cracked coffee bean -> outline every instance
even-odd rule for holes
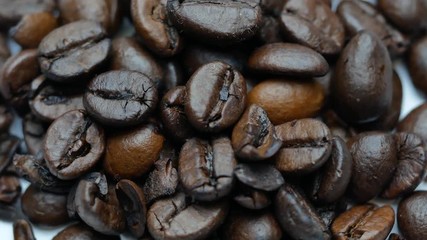
[[[427,238],[427,212],[425,207],[427,203],[427,191],[418,191],[405,198],[399,203],[398,207],[397,220],[399,229],[404,237],[409,240],[419,240]]]
[[[13,230],[14,240],[36,240],[33,231],[31,224],[27,221],[23,219],[22,219],[15,221],[13,224]]]
[[[284,184],[284,180],[282,176],[278,170],[274,166],[267,164],[260,164],[256,163],[250,164],[245,164],[241,163],[236,166],[234,170],[234,174],[240,182],[252,188],[264,191],[273,191],[277,189]]]

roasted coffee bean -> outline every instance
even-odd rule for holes
[[[145,196],[141,188],[133,182],[129,180],[122,180],[117,183],[116,188],[117,196],[119,200],[120,204],[123,208],[126,219],[126,223],[128,228],[134,237],[138,238],[143,236],[145,231],[146,219],[146,215],[147,213]]]
[[[325,94],[321,85],[313,81],[305,81],[286,79],[269,79],[257,84],[248,94],[248,104],[256,104],[262,108],[267,112],[269,118],[273,124],[277,125],[297,119],[312,117],[316,116],[323,106],[325,99]]]
[[[0,204],[13,204],[20,195],[21,193],[21,186],[18,177],[12,174],[2,174],[0,177]]]
[[[154,200],[159,199],[157,198],[169,196],[174,194],[177,188],[179,180],[178,172],[171,158],[161,158],[154,163],[154,168],[149,174],[144,184],[143,189],[147,202],[150,203]]]
[[[411,240],[419,240],[427,238],[427,212],[425,207],[427,203],[427,192],[423,191],[417,191],[411,195],[401,201],[398,207],[398,211],[397,218],[398,226],[401,232],[406,239]]]
[[[423,37],[415,42],[411,47],[409,51],[409,57],[407,65],[411,76],[412,81],[416,87],[425,93],[427,93],[427,83],[425,80],[427,73],[426,69],[427,65],[427,59],[426,61],[427,53],[427,37]],[[427,9],[427,2],[426,7]]]
[[[60,179],[67,180],[78,178],[92,169],[101,157],[104,152],[105,146],[105,139],[104,130],[89,118],[88,114],[83,110],[75,110],[66,113],[53,122],[47,131],[43,146],[44,156],[48,167],[51,173]]]
[[[28,221],[21,219],[14,222],[13,227],[14,240],[36,240],[36,238],[35,238],[31,224]]]
[[[40,43],[45,36],[53,30],[58,27],[57,19],[51,13],[45,12],[38,12],[24,16],[15,27],[12,28],[10,32],[11,36],[21,47],[26,48],[37,48]]]
[[[147,227],[151,235],[156,239],[170,240],[175,239],[184,239],[188,240],[203,239],[207,237],[221,225],[225,219],[228,211],[228,206],[227,202],[223,201],[199,204],[190,202],[183,193],[179,193],[174,196],[155,202],[150,208],[147,215]]]
[[[406,240],[404,238],[399,235],[395,233],[391,233],[393,234],[390,234],[388,240]]]
[[[151,123],[147,123],[135,128],[124,131],[119,131],[108,136],[107,137],[106,150],[104,160],[104,169],[109,175],[117,179],[124,178],[137,178],[148,172],[158,158],[164,142],[164,137],[160,134],[157,126]]]
[[[392,78],[393,74],[392,65],[389,55],[386,49],[379,39],[371,33],[367,32],[361,32],[354,36],[342,52],[336,65],[334,77],[331,83],[332,103],[336,112],[342,119],[351,124],[358,124],[372,122],[378,119],[391,107],[393,94],[393,83]]]
[[[257,240],[261,239],[278,240],[282,239],[282,231],[279,224],[272,213],[267,211],[257,212],[248,212],[244,210],[236,210],[231,213],[228,217],[228,219],[224,225],[223,239],[228,240]]]
[[[111,70],[127,70],[140,72],[148,77],[153,81],[156,86],[160,86],[162,82],[163,76],[163,71],[161,66],[151,54],[139,45],[139,43],[134,38],[129,38],[121,37],[113,40],[112,45],[112,51]]]
[[[197,129],[206,132],[219,132],[231,126],[238,121],[245,108],[246,96],[246,84],[243,76],[229,65],[221,62],[213,62],[202,66],[195,72],[186,84],[187,92],[187,100],[185,104],[185,111],[189,121]]]
[[[195,138],[188,140],[182,147],[179,158],[178,172],[182,186],[186,192],[197,200],[208,201],[216,200],[229,194],[233,186],[233,171],[237,164],[231,144],[230,140],[225,137],[221,137],[207,141]]]
[[[275,213],[278,220],[282,227],[282,229],[294,239],[321,240],[323,239],[328,240],[332,238],[327,227],[316,211],[304,197],[292,187],[290,185],[284,184],[279,190],[276,196],[275,203]]]
[[[331,153],[332,147],[332,136],[327,126],[320,121],[313,119],[301,119],[276,126],[276,132],[279,138],[282,142],[282,147],[275,156],[275,160],[276,168],[283,173],[294,174],[308,174],[320,168],[328,159]]]
[[[2,33],[0,33],[0,69],[6,61],[10,56],[10,52],[9,48],[7,44],[7,40],[5,35]]]
[[[141,73],[129,71],[109,71],[94,78],[89,84],[83,98],[84,105],[90,115],[100,122],[107,125],[123,126],[136,125],[146,120],[149,113],[153,111],[158,101],[158,97],[156,87],[153,81],[148,77]]]
[[[5,105],[0,102],[0,134],[3,133],[8,132],[9,128],[12,123],[14,119],[14,117],[11,111]],[[1,65],[0,67],[1,69]],[[1,169],[0,171],[1,173]]]
[[[172,0],[167,2],[167,9],[170,17],[174,25],[188,34],[194,35],[206,42],[213,44],[219,45],[223,43],[232,43],[239,42],[254,36],[261,24],[262,18],[262,12],[259,4],[254,1],[250,1],[234,0],[236,1],[220,0],[213,1],[207,0]]]
[[[366,30],[376,35],[384,44],[392,55],[398,55],[405,52],[409,44],[409,40],[401,33],[387,22],[383,15],[377,11],[373,5],[367,2],[361,1],[347,0],[340,3],[337,9],[337,13],[345,26],[348,36],[352,37],[356,35],[362,30]]]
[[[27,114],[23,120],[22,124],[24,139],[27,149],[28,153],[32,155],[35,155],[42,151],[44,138],[47,130],[47,126],[41,121],[32,114]]]
[[[388,205],[381,207],[371,204],[364,205],[358,205],[353,207],[336,218],[333,223],[331,229],[334,239],[340,240],[361,239],[383,240],[386,239],[392,228],[394,223],[395,216],[393,208]]]
[[[111,34],[115,32],[120,25],[122,18],[122,11],[120,4],[120,0],[93,0],[89,1],[81,0],[58,0],[58,7],[61,14],[60,15],[61,19],[64,24],[81,20],[91,20],[99,23]]]
[[[302,77],[312,77],[325,75],[329,70],[329,65],[322,55],[307,47],[301,45],[289,43],[274,43],[272,44],[268,44],[261,47],[254,51],[249,58],[248,63],[248,67],[252,70],[266,74],[280,75]]]
[[[106,38],[106,33],[103,27],[98,23],[91,21],[84,20],[80,21],[74,22],[62,26],[49,33],[41,42],[38,49],[40,66],[43,73],[50,79],[60,82],[76,82],[81,81],[93,74],[101,64],[105,62],[111,46],[110,40]]]
[[[333,203],[340,199],[344,195],[351,178],[353,161],[350,152],[347,147],[345,142],[340,137],[335,137],[331,139],[332,149],[330,157],[322,169],[316,173],[310,189],[310,197],[314,202],[326,204]]]
[[[164,73],[163,80],[160,86],[160,89],[164,92],[165,92],[175,87],[185,85],[187,79],[184,79],[184,72],[182,67],[180,63],[176,60],[171,60],[164,63],[163,64],[163,69]]]
[[[118,236],[105,235],[101,233],[97,232],[91,228],[81,223],[77,223],[67,227],[61,231],[55,236],[54,235],[53,240],[74,240],[81,239],[100,240],[120,240],[120,237]]]
[[[424,15],[427,10],[427,3],[423,0],[378,0],[378,7],[389,20],[401,30],[405,32],[412,32],[418,30],[427,28],[427,19],[424,18]]]
[[[345,38],[344,27],[338,18],[328,5],[319,0],[290,0],[285,3],[280,17],[282,30],[285,36],[291,40],[298,43],[311,48],[320,53],[326,55],[334,55],[339,53],[343,47]]]
[[[258,105],[252,104],[247,109],[242,116],[239,121],[235,126],[232,133],[232,145],[235,152],[238,157],[251,161],[263,160],[272,157],[281,147],[282,143],[276,134],[274,125],[270,121],[265,111],[260,107]]]
[[[400,132],[408,132],[417,134],[418,136],[422,138],[424,146],[424,150],[427,151],[427,103],[424,103],[411,111],[399,124],[397,127],[397,131]]]
[[[347,142],[353,159],[353,165],[351,181],[349,188],[351,194],[357,202],[365,202],[373,198],[384,189],[392,178],[398,163],[398,151],[395,140],[391,134],[375,132],[365,132],[354,137]]]
[[[173,26],[169,19],[166,7],[167,1],[165,0],[131,0],[131,12],[135,27],[135,29],[139,36],[143,39],[143,43],[152,51],[161,56],[168,57],[175,55],[183,48],[183,39],[179,34],[178,30]]]
[[[58,226],[68,222],[69,219],[66,206],[67,204],[67,195],[63,195],[46,192],[42,191],[38,187],[34,185],[30,185],[26,190],[22,196],[22,209],[24,213],[32,223],[39,225],[54,226]]]
[[[124,231],[126,227],[125,213],[122,208],[116,195],[115,187],[109,184],[105,176],[102,173],[94,172],[87,175],[79,182],[76,190],[74,202],[78,216],[88,225],[98,232],[109,235],[117,235]]]
[[[242,183],[255,189],[266,191],[273,191],[277,189],[284,184],[284,180],[282,176],[278,170],[274,166],[267,164],[258,164],[238,164],[235,168],[234,173],[238,180]]]
[[[0,10],[0,24],[4,27],[11,26],[19,22],[21,18],[25,15],[38,12],[53,12],[55,5],[55,0],[16,0],[12,1],[6,0],[0,0],[0,6],[3,6]]]
[[[18,149],[20,142],[20,141],[17,137],[13,136],[9,136],[8,134],[4,134],[0,136],[0,174],[3,173],[12,162],[13,157],[15,153]]]
[[[261,26],[256,36],[262,43],[275,43],[282,42],[284,41],[280,30],[280,23],[278,19],[276,17],[265,15],[262,20]],[[283,4],[285,2],[281,1],[272,1],[275,2],[281,3]]]
[[[237,190],[233,199],[237,203],[241,206],[246,208],[249,209],[256,210],[263,209],[267,207],[271,204],[271,200],[269,195],[266,192],[258,190],[255,189],[242,184],[238,184],[240,185],[236,188]]]

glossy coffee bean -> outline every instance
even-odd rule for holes
[[[378,0],[378,7],[387,18],[402,31],[407,32],[412,32],[418,30],[427,28],[427,20],[423,17],[425,12],[427,11],[427,3],[423,0]]]
[[[7,170],[8,167],[11,163],[14,156],[14,155],[18,149],[20,142],[20,141],[17,137],[13,136],[9,136],[8,134],[4,134],[0,136],[0,173],[2,173]]]
[[[186,192],[197,200],[208,201],[216,200],[229,194],[233,186],[233,171],[237,164],[231,144],[230,140],[225,137],[222,137],[207,141],[195,138],[188,140],[182,147],[179,158],[178,172],[182,186]]]
[[[219,132],[231,126],[237,122],[245,107],[246,95],[246,85],[245,80],[241,74],[229,65],[221,62],[213,62],[202,66],[195,72],[186,84],[187,92],[187,100],[185,104],[185,111],[189,121],[197,129],[206,132]]]
[[[234,197],[233,198],[236,203],[245,208],[253,210],[257,210],[266,208],[272,203],[271,198],[267,193],[267,192],[255,189],[242,184],[239,184],[236,188],[237,190]]]
[[[282,229],[294,239],[319,239],[317,240],[326,239],[331,239],[328,228],[327,227],[315,210],[305,198],[292,187],[290,185],[284,184],[279,190],[276,196],[275,203],[275,213],[278,220],[281,225]]]
[[[0,6],[3,6],[0,10],[0,24],[4,27],[11,26],[15,24],[20,21],[20,20],[24,15],[39,12],[53,12],[55,5],[55,0],[16,0],[12,1],[6,0],[0,0]]]
[[[13,230],[14,240],[36,240],[36,239],[33,232],[33,230],[31,225],[28,221],[22,219],[15,221],[13,224]]]
[[[387,22],[383,15],[374,8],[376,7],[369,3],[361,1],[346,0],[341,2],[337,8],[337,12],[346,28],[347,35],[350,37],[357,35],[359,31],[365,30],[369,31],[376,35],[384,44],[388,49],[392,55],[398,55],[405,52],[409,44],[408,39],[401,33],[391,25],[387,23]]]
[[[418,136],[422,138],[424,146],[424,150],[427,151],[427,104],[425,103],[424,103],[411,111],[399,124],[397,127],[397,131],[402,132],[408,132],[417,134]]]
[[[53,238],[53,240],[73,240],[82,239],[101,240],[120,240],[120,237],[118,236],[105,235],[101,233],[97,232],[91,228],[81,223],[77,223],[67,227],[61,231],[56,235]]]
[[[289,43],[274,43],[262,46],[254,51],[249,58],[248,63],[248,67],[252,70],[266,74],[280,75],[302,77],[312,77],[325,75],[329,70],[329,65],[322,55],[307,47],[301,45]]]
[[[426,61],[427,53],[427,37],[423,37],[415,42],[411,47],[409,51],[409,56],[407,65],[411,76],[412,81],[416,87],[425,93],[427,93],[427,81],[425,81],[426,75],[427,77],[427,72],[425,68],[427,65],[427,59]]]
[[[45,36],[53,30],[59,26],[57,20],[53,14],[46,12],[38,12],[32,14],[26,15],[19,21],[17,25],[12,28],[10,32],[11,36],[21,47],[26,48],[37,48],[40,43]]]
[[[124,212],[116,195],[115,187],[110,185],[107,181],[106,177],[101,173],[95,172],[87,175],[79,181],[75,194],[74,203],[78,216],[88,225],[98,232],[109,235],[117,235],[124,231],[126,227],[125,212]]]
[[[174,165],[174,160],[170,158],[161,158],[154,163],[154,168],[149,174],[144,184],[143,189],[144,195],[145,193],[147,203],[150,203],[154,200],[164,197],[172,195],[176,192],[179,180],[177,168]]]
[[[3,173],[0,177],[0,204],[13,204],[20,195],[21,193],[21,187],[20,182],[18,177],[12,174],[5,174]]]
[[[336,65],[334,78],[331,83],[332,101],[335,110],[342,119],[351,124],[356,124],[372,122],[378,119],[386,110],[390,108],[392,103],[393,89],[392,75],[393,73],[391,61],[387,51],[380,39],[371,33],[367,32],[361,32],[354,36],[342,52]]]
[[[103,124],[119,126],[126,126],[135,125],[147,120],[147,116],[156,106],[158,99],[156,87],[152,80],[144,74],[131,71],[120,71],[110,71],[99,75],[92,80],[88,85],[83,98],[83,102],[86,109],[91,116]]]
[[[251,37],[256,33],[260,26],[262,18],[262,12],[260,6],[254,1],[245,1],[239,0],[235,1],[219,0],[214,2],[207,0],[173,0],[167,2],[167,9],[173,24],[186,33],[194,35],[203,40],[214,44],[227,43],[232,43],[242,41]]]
[[[298,119],[316,116],[323,106],[325,99],[325,94],[321,85],[313,81],[305,81],[285,79],[269,79],[257,84],[248,94],[248,104],[255,104],[264,109],[267,113],[269,118],[273,124],[277,125],[297,119]]]
[[[327,55],[331,55],[338,54],[343,47],[345,38],[344,27],[338,18],[328,5],[321,1],[313,0],[290,0],[285,3],[280,18],[282,30],[285,36],[291,40],[305,46],[309,47],[322,54]]]
[[[276,133],[274,125],[270,121],[265,111],[260,107],[258,105],[252,104],[246,110],[234,128],[232,134],[232,145],[236,155],[240,158],[250,161],[255,161],[267,159],[273,156],[280,148],[282,144]]]
[[[234,174],[240,182],[255,189],[266,191],[273,191],[277,189],[284,184],[284,180],[282,176],[278,170],[274,166],[267,164],[245,164],[241,163],[236,166],[234,170]]]
[[[130,179],[139,177],[148,172],[158,158],[165,139],[160,133],[158,127],[151,123],[147,123],[135,128],[124,131],[119,131],[106,137],[107,139],[104,161],[104,169],[109,175],[117,179],[124,178]]]
[[[2,33],[0,33],[0,69],[6,61],[10,56],[10,52],[9,48],[7,44],[7,40],[5,35]]]
[[[395,140],[391,134],[375,132],[365,132],[354,137],[347,142],[348,145],[353,158],[353,167],[351,181],[349,188],[350,191],[355,200],[359,202],[365,202],[373,198],[384,189],[392,178],[398,163],[397,157],[398,152]]]
[[[47,128],[44,123],[37,118],[32,114],[27,114],[24,118],[22,122],[22,126],[23,130],[24,140],[29,154],[34,155],[38,154],[42,150],[44,138]]]
[[[155,202],[150,208],[147,215],[147,227],[153,238],[166,240],[179,239],[193,240],[198,239],[205,239],[221,225],[225,219],[228,211],[228,206],[227,202],[223,201],[199,204],[190,202],[183,193],[179,193],[174,196]]]
[[[38,187],[34,185],[30,185],[27,189],[22,196],[22,209],[24,213],[32,223],[39,225],[54,226],[58,226],[62,224],[67,223],[69,219],[66,207],[67,201],[67,196],[65,195],[56,194],[42,191]]]
[[[110,40],[106,38],[106,33],[103,27],[97,22],[83,20],[64,25],[51,32],[43,39],[38,48],[40,66],[43,73],[50,79],[60,82],[78,82],[96,72],[97,68],[106,61],[111,45]]]
[[[425,206],[427,203],[427,192],[423,191],[418,191],[404,199],[399,203],[397,217],[398,226],[401,232],[406,239],[410,239],[419,240],[427,238],[427,212]]]
[[[84,110],[75,110],[66,113],[53,122],[47,130],[43,146],[44,156],[48,167],[51,173],[61,179],[68,180],[77,178],[90,171],[97,163],[104,152],[105,146],[105,139],[104,130],[92,120]]]
[[[279,138],[282,142],[282,147],[275,156],[275,164],[277,169],[283,173],[292,174],[308,174],[320,168],[328,159],[331,153],[332,147],[332,136],[330,131],[326,125],[319,120],[311,119],[301,119],[276,126],[276,132]]]
[[[358,205],[353,207],[336,218],[333,223],[331,229],[334,239],[340,240],[361,239],[384,240],[388,235],[393,227],[395,216],[394,211],[391,206],[387,205],[381,207],[371,204],[364,205]]]
[[[178,30],[172,24],[168,16],[166,7],[167,1],[165,0],[131,0],[131,12],[135,27],[135,29],[139,36],[143,39],[143,43],[152,51],[157,54],[164,57],[169,57],[178,53],[183,48],[183,39],[180,35]]]

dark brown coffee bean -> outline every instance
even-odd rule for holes
[[[282,29],[286,37],[298,43],[311,48],[322,54],[329,55],[338,54],[343,47],[345,38],[344,27],[338,18],[328,5],[319,0],[291,0],[286,2],[283,9],[280,17]]]
[[[180,36],[178,31],[170,22],[166,8],[167,0],[131,0],[131,11],[136,31],[143,40],[143,43],[152,51],[161,56],[168,57],[172,56],[178,53],[183,48],[183,38]]]
[[[218,45],[225,43],[232,43],[242,41],[255,35],[261,24],[262,18],[262,12],[259,4],[254,1],[246,1],[238,0],[234,1],[222,0],[211,1],[207,0],[172,0],[167,2],[167,10],[172,21],[175,25],[186,33],[194,35],[202,39],[207,42]]]
[[[117,183],[116,188],[117,196],[121,205],[123,208],[126,219],[126,223],[129,230],[133,236],[138,238],[143,236],[145,231],[146,219],[146,215],[147,213],[145,196],[141,188],[133,182],[129,180],[122,180]]]
[[[105,139],[104,130],[89,118],[88,114],[83,110],[75,110],[66,113],[53,122],[47,131],[43,146],[45,161],[51,173],[61,179],[66,180],[74,179],[79,177],[91,170],[97,163],[104,152],[105,146]]]
[[[20,142],[20,141],[17,137],[11,136],[10,137],[8,134],[4,134],[0,136],[0,174],[7,170],[8,166],[11,165],[12,160],[15,153],[18,149]]]
[[[328,229],[325,224],[316,211],[305,198],[292,187],[290,185],[284,184],[279,190],[276,196],[275,203],[275,213],[278,220],[285,232],[290,235],[293,239],[322,240],[327,240],[331,239]]]
[[[143,187],[143,191],[146,197],[147,203],[151,203],[152,201],[157,199],[161,197],[169,196],[174,194],[177,188],[179,180],[178,176],[178,172],[176,168],[172,159],[170,158],[161,158],[154,163],[154,168],[149,174],[145,182]]]
[[[163,71],[160,65],[152,55],[139,45],[139,43],[133,38],[129,38],[121,37],[113,40],[112,45],[112,51],[111,70],[127,70],[140,72],[148,77],[153,81],[156,86],[160,86],[162,82],[163,76]]]
[[[399,124],[397,127],[397,131],[400,132],[408,132],[417,134],[418,136],[422,138],[424,146],[424,150],[427,151],[427,103],[424,103],[411,111]]]
[[[425,207],[427,203],[427,192],[423,191],[418,191],[404,199],[399,203],[398,210],[397,218],[398,226],[403,236],[409,240],[419,240],[427,238],[427,212]]]
[[[237,203],[241,206],[246,208],[249,209],[256,210],[263,209],[267,207],[271,204],[271,200],[269,195],[266,192],[258,190],[255,189],[242,184],[238,184],[240,185],[236,188],[237,190],[233,199]]]
[[[94,78],[89,84],[83,98],[83,103],[89,114],[97,120],[106,125],[123,126],[136,125],[146,120],[149,113],[153,111],[157,103],[158,99],[156,87],[151,79],[141,73],[129,71],[109,71]]]
[[[15,27],[12,28],[10,32],[12,38],[20,45],[24,48],[37,48],[40,43],[45,36],[53,30],[58,27],[57,19],[55,18],[53,14],[46,12],[38,12],[24,16]]]
[[[365,202],[373,198],[383,190],[392,178],[395,170],[398,163],[397,156],[398,153],[395,141],[392,135],[378,132],[365,132],[354,137],[347,142],[348,145],[353,158],[353,167],[351,181],[349,189],[354,199],[359,202]]]
[[[338,116],[332,109],[328,109],[330,110],[326,110],[322,116],[322,119],[324,123],[328,126],[333,136],[337,136],[341,138],[347,143],[348,139],[357,134],[356,130],[352,127],[350,126],[341,119]]]
[[[102,240],[120,240],[120,237],[118,236],[105,235],[101,233],[97,232],[91,228],[81,223],[77,223],[67,227],[61,231],[55,236],[54,235],[53,240],[75,240],[79,239]]]
[[[308,174],[320,168],[328,159],[331,153],[332,147],[332,136],[327,126],[320,121],[313,119],[302,119],[286,123],[276,126],[276,132],[279,138],[282,142],[282,147],[275,156],[275,160],[276,168],[283,173],[294,174]]]
[[[282,176],[278,170],[271,165],[267,164],[240,164],[235,167],[234,173],[238,180],[242,183],[255,189],[266,191],[273,191],[277,189],[284,184],[284,180]]]
[[[22,125],[24,137],[25,145],[26,143],[27,150],[31,155],[35,155],[42,151],[44,138],[45,135],[47,130],[47,126],[41,121],[32,114],[27,114],[23,120]]]
[[[28,221],[21,219],[14,222],[13,227],[14,240],[36,240],[36,238],[35,238],[31,224]]]
[[[238,157],[251,161],[263,160],[272,157],[281,147],[282,143],[276,134],[274,126],[270,121],[265,111],[260,107],[258,105],[252,104],[247,109],[242,116],[239,121],[235,126],[232,133],[232,145],[235,152]]]
[[[394,223],[395,216],[393,208],[388,205],[381,207],[371,204],[364,205],[359,205],[353,207],[336,218],[333,223],[331,229],[334,239],[340,240],[359,239],[382,240],[386,239],[392,228]]]
[[[13,204],[20,195],[21,193],[21,187],[20,182],[18,177],[12,174],[5,174],[3,173],[0,177],[0,204]]]
[[[337,14],[341,19],[346,29],[346,32],[349,37],[353,37],[361,31],[366,30],[376,35],[384,44],[392,55],[399,55],[405,52],[409,44],[409,40],[401,33],[387,22],[383,15],[377,11],[373,5],[367,2],[361,1],[347,0],[340,3],[337,9]]]
[[[0,10],[0,24],[4,26],[1,27],[11,26],[19,22],[21,18],[25,15],[38,12],[53,12],[55,5],[55,0],[16,0],[12,1],[6,0],[0,0],[0,6],[3,6]]]
[[[103,27],[98,23],[91,21],[81,20],[83,21],[73,22],[62,26],[49,33],[42,41],[39,46],[39,61],[42,72],[50,79],[61,82],[76,82],[86,78],[95,72],[100,65],[106,61],[111,45],[111,41],[106,38],[106,33]]]
[[[346,200],[341,199],[335,203],[318,207],[316,207],[316,211],[328,228],[330,228],[332,224],[332,223],[336,217],[347,210],[348,204]]]
[[[337,63],[334,77],[331,82],[332,100],[331,100],[335,110],[342,119],[351,124],[357,124],[371,122],[375,121],[391,107],[393,94],[393,85],[392,78],[393,74],[392,65],[389,55],[386,49],[379,39],[371,33],[367,32],[360,32],[350,41],[341,54]]]
[[[265,80],[258,84],[248,93],[248,104],[255,104],[264,109],[267,113],[269,118],[273,124],[277,125],[297,119],[312,117],[316,116],[323,106],[325,99],[325,94],[321,85],[313,81],[305,81],[286,79],[268,79],[270,80]]]
[[[68,222],[69,219],[66,206],[67,204],[67,195],[61,195],[42,191],[38,187],[34,185],[30,185],[27,189],[22,196],[22,209],[24,213],[29,219],[32,223],[40,225],[53,226],[58,226]]]
[[[427,83],[425,80],[427,73],[426,66],[427,68],[427,59],[426,61],[427,53],[427,37],[423,37],[415,42],[411,47],[409,51],[409,56],[407,65],[411,76],[412,81],[416,87],[425,93],[427,93]],[[427,2],[426,7],[427,9]]]
[[[216,200],[229,194],[233,186],[233,171],[237,164],[231,144],[230,140],[225,137],[222,137],[207,141],[195,138],[188,140],[182,147],[179,158],[178,172],[182,186],[186,192],[197,200],[208,201]]]
[[[147,227],[151,235],[156,239],[170,240],[175,239],[184,239],[188,240],[205,239],[223,223],[228,211],[228,204],[224,201],[200,204],[190,202],[183,193],[179,193],[174,196],[155,202],[150,208],[147,215]]]
[[[311,49],[301,45],[289,43],[275,43],[262,46],[254,51],[249,58],[248,63],[248,67],[252,70],[267,74],[303,77],[312,77],[325,75],[329,70],[329,65],[322,55]]]
[[[424,15],[427,10],[427,3],[423,0],[378,0],[378,7],[389,20],[401,30],[405,32],[412,32],[418,30],[427,28],[427,19],[424,18]]]
[[[74,202],[77,213],[84,222],[98,232],[109,235],[117,235],[124,231],[126,227],[125,213],[122,208],[117,198],[114,186],[109,185],[106,178],[102,173],[95,172],[87,175],[79,182],[76,190]]]
[[[246,95],[246,84],[243,76],[229,65],[221,62],[213,62],[205,65],[198,69],[192,76],[186,84],[187,92],[187,100],[185,104],[185,111],[189,121],[197,130],[208,132],[219,132],[231,126],[237,122],[245,107]]]
[[[322,169],[317,172],[314,178],[310,191],[310,196],[314,202],[321,203],[332,203],[337,201],[344,195],[351,178],[353,161],[350,152],[347,147],[345,142],[340,137],[335,137],[331,139],[332,149],[330,157]]]

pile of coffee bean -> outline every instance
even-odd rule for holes
[[[336,9],[328,0],[0,0],[0,219],[13,222],[15,240],[35,240],[32,225],[54,227],[68,225],[53,239],[119,239],[124,236],[139,239],[321,240],[390,239],[427,240],[427,191],[414,191],[424,178],[427,162],[427,103],[421,105],[399,122],[403,95],[401,80],[392,67],[395,61],[407,63],[414,85],[427,94],[427,0],[380,0],[375,4],[359,0],[340,1]],[[10,134],[11,123],[22,123],[23,138]],[[388,199],[399,205],[396,212],[391,205],[372,204],[372,199]],[[23,49],[12,56],[6,39],[13,41]],[[395,223],[395,215],[400,234],[390,233]],[[31,182],[24,192],[20,178]],[[129,35],[123,32],[124,26],[131,30]]]

